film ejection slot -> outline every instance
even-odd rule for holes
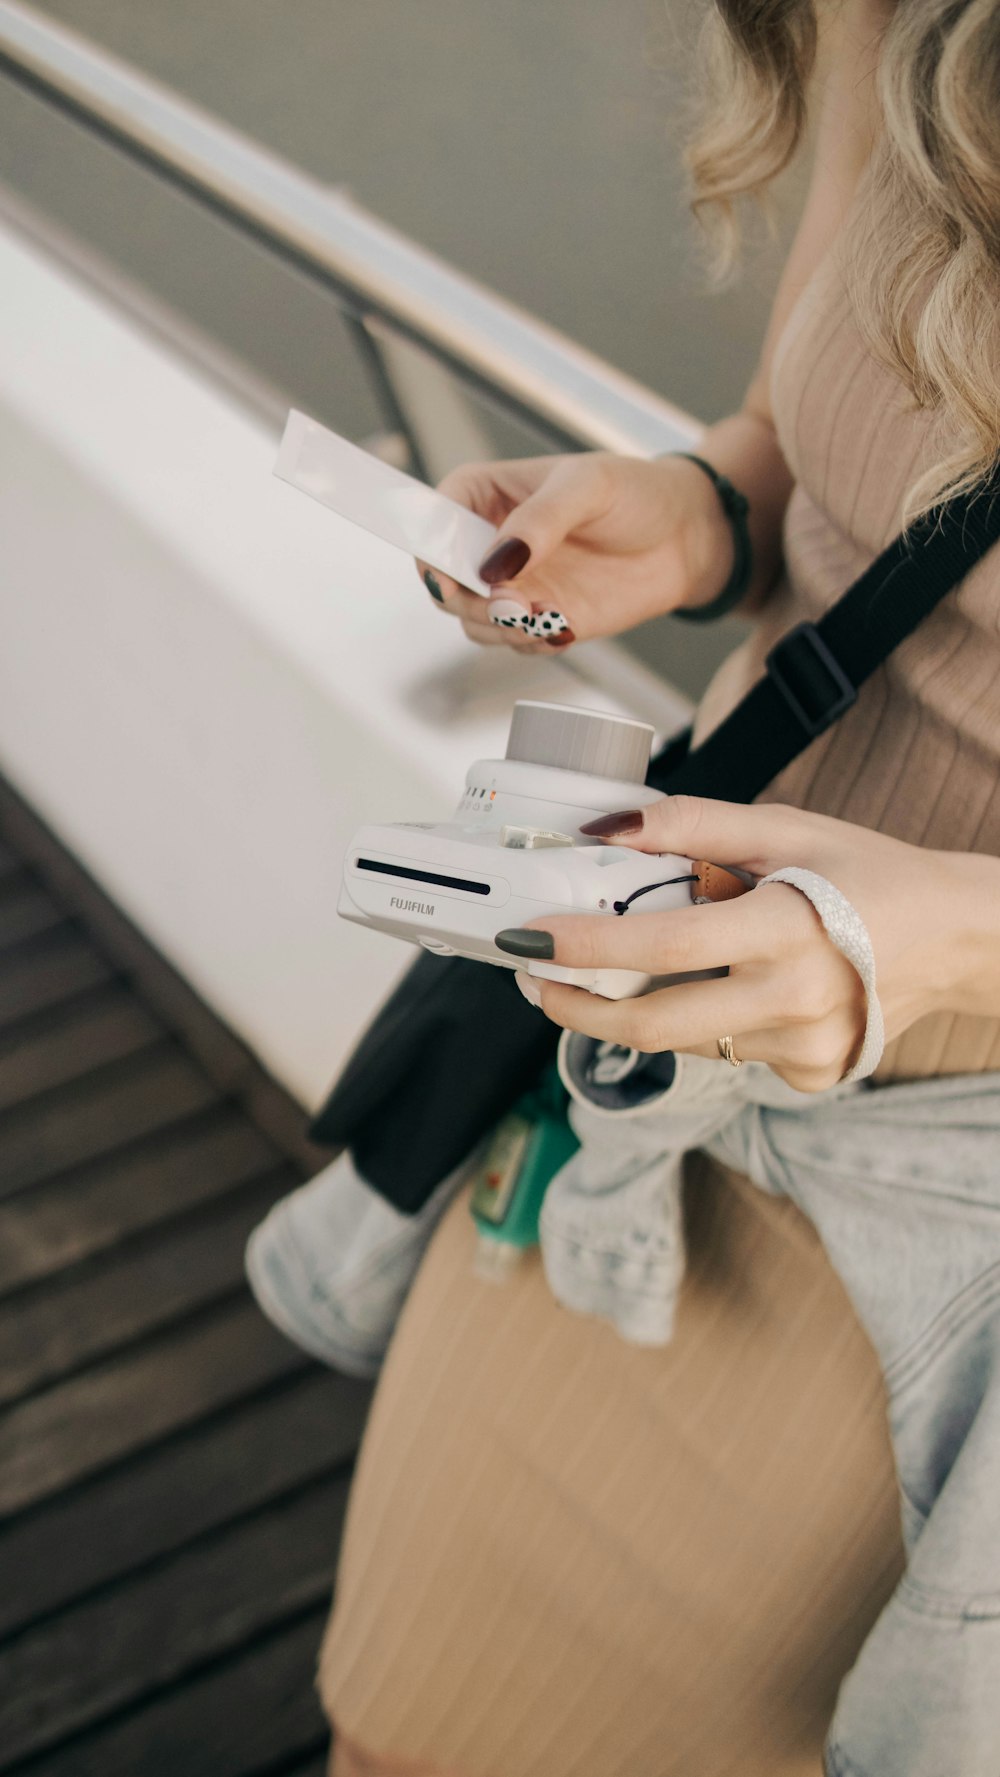
[[[377,859],[360,856],[355,859],[355,867],[358,871],[397,879],[404,883],[411,883],[455,890],[488,898],[491,893],[491,883],[419,868],[408,865],[400,865]]]
[[[563,833],[524,826],[505,824],[500,830],[500,843],[503,848],[529,850],[551,848],[571,847],[576,843],[571,835]]]

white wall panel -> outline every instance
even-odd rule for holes
[[[258,422],[15,236],[0,234],[0,767],[156,944],[300,1099],[314,1104],[362,1023],[410,957],[400,946],[335,918],[340,861],[351,830],[365,818],[427,818],[450,808],[471,758],[501,750],[510,703],[518,692],[611,707],[611,699],[581,685],[562,662],[517,663],[499,649],[476,655],[423,591],[410,563],[271,477],[276,441]]]

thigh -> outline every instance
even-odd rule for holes
[[[321,1659],[321,1691],[332,1720],[369,1752],[425,1762],[467,1777],[820,1777],[820,1749],[837,1688],[901,1570],[896,1492],[878,1364],[811,1229],[793,1206],[699,1159],[688,1192],[690,1259],[673,1344],[658,1351],[627,1346],[608,1326],[562,1311],[549,1296],[536,1255],[502,1286],[473,1276],[473,1234],[464,1198],[453,1207],[432,1244],[403,1317],[375,1403],[351,1499],[336,1601]]]

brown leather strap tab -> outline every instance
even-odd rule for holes
[[[754,886],[752,882],[719,865],[704,860],[692,862],[691,868],[698,880],[693,887],[693,899],[716,902],[726,901],[741,895]]]

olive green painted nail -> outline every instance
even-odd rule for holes
[[[432,571],[429,569],[424,572],[423,578],[428,590],[433,598],[440,603],[444,603],[444,596],[440,585],[436,577]]]
[[[502,931],[495,935],[494,941],[497,947],[506,953],[516,956],[539,960],[554,960],[554,938],[549,932],[524,928],[511,928]]]

